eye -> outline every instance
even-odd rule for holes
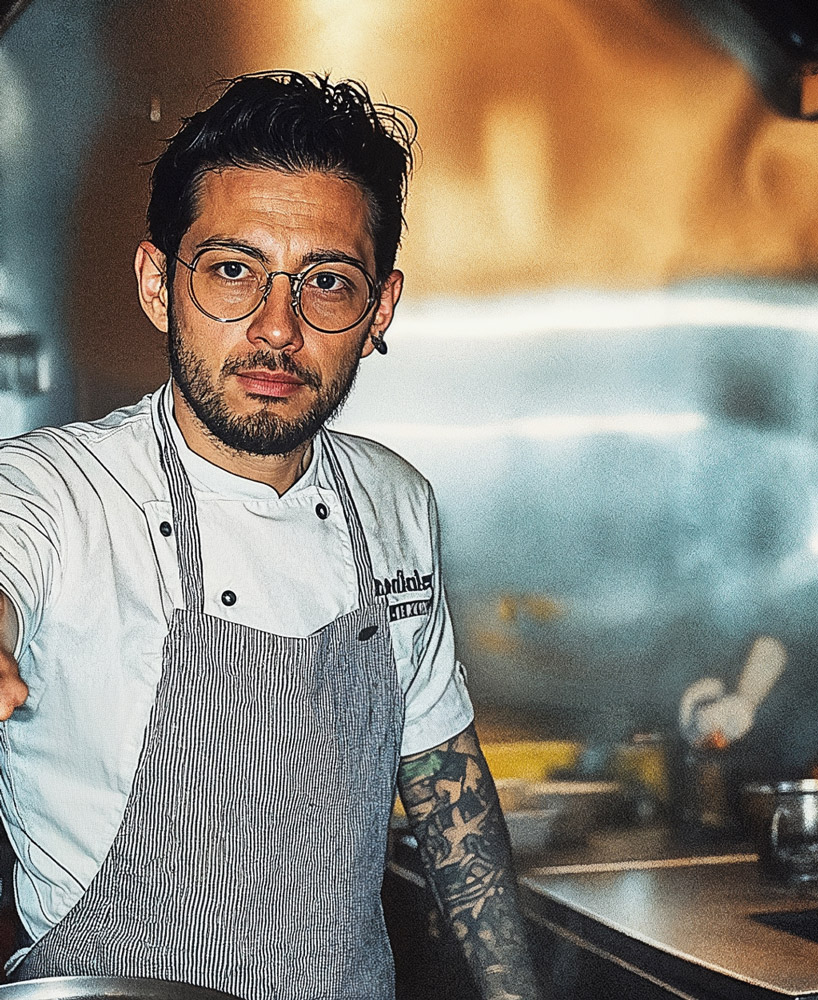
[[[249,267],[245,264],[237,260],[226,260],[215,265],[213,269],[217,275],[231,281],[241,280],[248,277],[251,272]]]
[[[258,262],[239,253],[217,249],[208,248],[199,255],[195,270],[196,274],[200,280],[217,283],[225,286],[263,284],[266,278],[266,274]]]
[[[321,271],[312,275],[310,280],[314,287],[321,292],[339,292],[348,288],[348,283],[342,276],[335,272],[331,271]]]

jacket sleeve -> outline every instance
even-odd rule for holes
[[[433,492],[429,486],[427,502],[428,527],[433,569],[432,589],[429,612],[425,624],[416,637],[413,650],[413,676],[405,696],[405,717],[402,756],[418,753],[439,745],[461,732],[471,723],[474,714],[466,687],[466,674],[463,666],[456,658],[453,629],[445,594],[441,566],[438,514]]]
[[[10,442],[0,447],[0,588],[10,599],[17,614],[19,631],[16,654],[27,648],[38,630],[44,611],[53,597],[60,577],[60,504],[55,471],[44,456],[20,444]]]

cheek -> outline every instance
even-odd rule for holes
[[[359,339],[338,342],[330,341],[316,357],[327,375],[335,375],[348,370],[356,364],[361,354],[361,345]]]
[[[229,325],[217,323],[208,319],[190,302],[174,300],[172,314],[178,337],[183,348],[194,354],[207,365],[215,369],[220,368],[225,358],[231,353],[236,353],[237,347],[246,342],[243,331],[233,329]]]

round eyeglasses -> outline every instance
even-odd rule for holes
[[[188,262],[175,255],[177,260],[189,270],[189,289],[192,300],[199,310],[213,320],[224,323],[241,321],[252,315],[268,298],[275,278],[281,274],[289,279],[292,310],[308,325],[321,333],[341,333],[353,328],[361,322],[374,304],[378,294],[378,286],[361,266],[351,261],[335,260],[318,262],[297,273],[282,271],[269,272],[258,259],[243,251],[231,248],[203,248]]]

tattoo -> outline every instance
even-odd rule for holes
[[[525,928],[519,912],[508,835],[491,776],[472,725],[454,739],[426,753],[402,760],[399,775],[399,785],[406,812],[417,840],[427,876],[442,913],[462,947],[483,997],[493,1000],[533,999],[539,996],[527,949]]]
[[[445,759],[445,750],[435,749],[419,756],[405,759],[401,764],[401,780],[407,784],[432,776],[441,769]],[[450,746],[446,743],[445,747]]]

